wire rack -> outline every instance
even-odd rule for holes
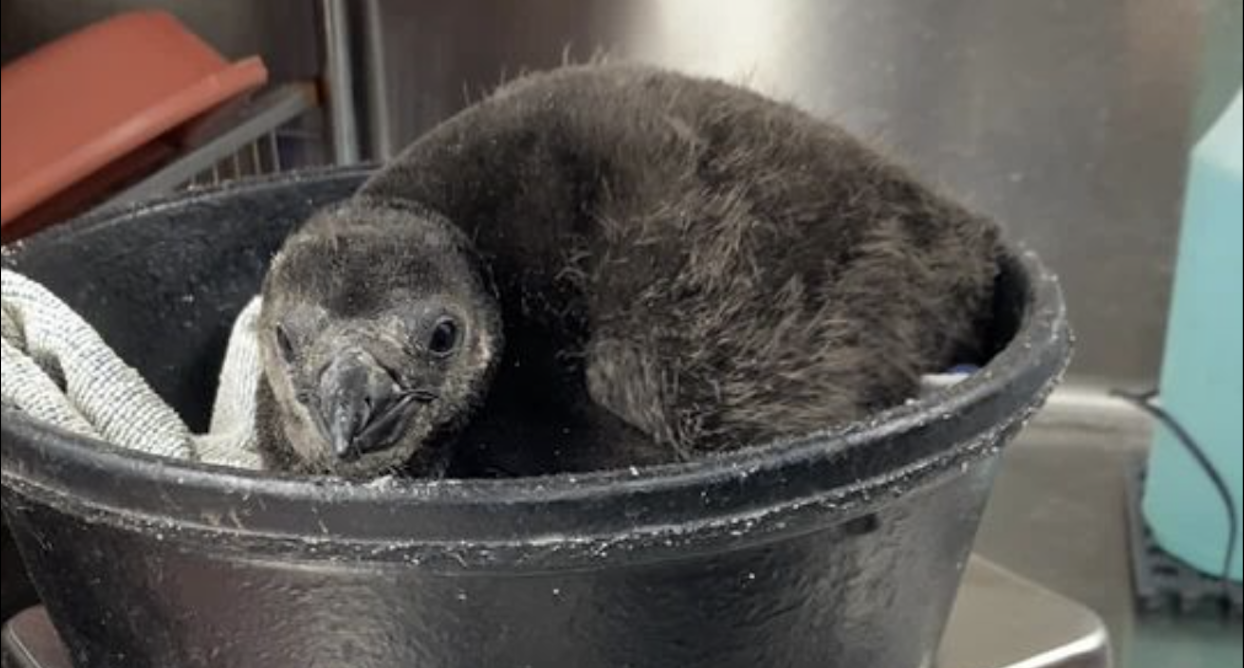
[[[268,91],[234,108],[222,110],[212,118],[203,120],[189,136],[184,150],[153,173],[111,197],[103,206],[118,206],[172,191],[209,186],[248,177],[272,174],[291,169],[325,164],[328,160],[323,120],[314,87],[308,84],[287,84]]]

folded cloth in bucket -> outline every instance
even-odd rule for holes
[[[88,323],[43,286],[6,269],[2,275],[2,367],[0,391],[4,404],[52,425],[123,447],[153,454],[242,468],[261,468],[254,437],[254,391],[259,369],[254,331],[259,300],[250,303],[236,321],[226,354],[209,431],[205,434],[192,434],[178,414],[153,391],[136,370],[126,364]]]
[[[248,469],[263,468],[254,433],[255,389],[261,375],[255,327],[261,302],[257,296],[243,309],[233,326],[219,380],[208,433],[194,435],[173,408],[163,401],[136,371],[124,362],[88,323],[43,286],[10,270],[2,271],[2,372],[0,376],[0,396],[5,404],[58,427],[124,447],[156,455]],[[944,373],[925,376],[923,387],[925,393],[950,385],[967,376],[972,369],[956,368]]]

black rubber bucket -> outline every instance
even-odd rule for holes
[[[51,429],[6,411],[3,421],[4,510],[36,586],[81,668],[290,667],[770,667],[914,668],[929,665],[958,585],[1002,449],[1057,381],[1069,356],[1069,335],[1059,288],[1034,257],[1005,261],[997,304],[998,355],[968,381],[845,430],[694,463],[579,475],[412,483],[385,487],[277,478],[156,460]],[[213,381],[232,319],[256,291],[267,261],[287,230],[316,206],[348,195],[364,175],[359,171],[337,171],[246,184],[78,221],[35,237],[6,255],[5,264],[44,283],[78,310],[197,427],[205,425]]]

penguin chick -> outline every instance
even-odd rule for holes
[[[266,434],[289,443],[266,445],[275,466],[368,476],[411,460],[414,475],[432,473],[466,414],[488,396],[492,369],[498,373],[492,393],[552,404],[590,400],[640,431],[672,461],[802,435],[852,421],[916,395],[920,375],[982,354],[980,332],[990,310],[998,249],[996,227],[925,188],[837,127],[743,88],[638,65],[572,66],[519,79],[435,128],[369,179],[354,198],[315,219],[292,238],[275,261],[264,288]],[[445,316],[453,321],[459,345],[447,357],[432,343]],[[625,451],[599,461],[627,461]]]

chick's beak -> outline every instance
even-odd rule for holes
[[[373,357],[361,349],[350,349],[336,355],[322,373],[319,380],[319,425],[337,460],[344,462],[355,461],[365,454],[382,451],[397,443],[413,412],[416,395],[402,392],[391,374]]]

